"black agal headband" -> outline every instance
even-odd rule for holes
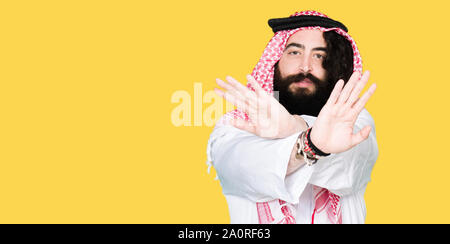
[[[326,28],[339,28],[348,33],[348,29],[343,24],[337,21],[325,17],[309,15],[303,15],[299,16],[294,16],[283,18],[275,18],[268,21],[269,26],[271,27],[274,33],[283,30],[288,30],[303,27],[318,26]]]

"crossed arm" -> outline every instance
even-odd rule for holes
[[[343,80],[339,80],[336,84],[327,102],[320,112],[311,132],[311,139],[314,145],[324,152],[331,153],[338,153],[347,151],[368,138],[371,130],[371,126],[367,125],[358,132],[353,134],[353,129],[358,116],[364,108],[365,105],[376,89],[376,84],[371,85],[367,91],[360,97],[358,97],[368,81],[370,74],[367,70],[362,76],[359,72],[354,72],[345,86]],[[255,91],[254,92],[247,88],[231,77],[227,77],[227,83],[217,78],[217,84],[226,91],[215,88],[216,93],[233,104],[240,110],[246,113],[249,117],[250,121],[238,119],[232,121],[232,125],[237,128],[246,131],[262,138],[271,139],[276,139],[285,138],[303,130],[308,129],[306,123],[300,116],[292,115],[272,96],[266,93],[253,78],[251,75],[247,76],[248,81]],[[296,147],[294,147],[290,154],[286,175],[290,175],[304,164],[303,160],[295,158]]]

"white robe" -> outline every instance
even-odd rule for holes
[[[371,172],[378,155],[378,150],[375,133],[375,127],[373,119],[365,108],[357,118],[354,129],[354,134],[369,124],[372,128],[369,138],[346,152],[331,155],[321,159],[315,164],[311,166],[304,165],[289,176],[286,176],[287,166],[299,132],[283,139],[265,139],[223,123],[223,117],[216,125],[209,139],[207,149],[208,163],[212,163],[216,171],[229,207],[230,223],[258,223],[258,216],[256,208],[256,202],[265,202],[277,199],[281,199],[296,207],[296,223],[311,223],[314,206],[314,197],[312,193],[312,184],[327,189],[340,197],[342,213],[342,223],[364,223],[366,214],[364,195],[367,184],[370,180]],[[317,117],[308,116],[301,116],[311,127],[314,123]]]

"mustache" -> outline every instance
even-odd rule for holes
[[[286,85],[290,85],[291,83],[304,81],[305,80],[307,79],[314,83],[315,85],[319,85],[319,86],[324,82],[318,78],[310,73],[299,73],[297,74],[293,74],[281,79],[282,80],[280,81]]]

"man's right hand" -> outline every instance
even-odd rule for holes
[[[216,88],[215,92],[222,97],[236,106],[241,111],[245,112],[251,120],[234,119],[231,124],[238,129],[247,131],[263,138],[273,139],[284,138],[301,131],[307,129],[306,122],[300,116],[292,115],[271,95],[264,90],[251,75],[247,75],[247,80],[255,90],[254,92],[231,77],[227,77],[228,83],[218,79],[216,81],[219,86],[226,90],[226,92]]]

